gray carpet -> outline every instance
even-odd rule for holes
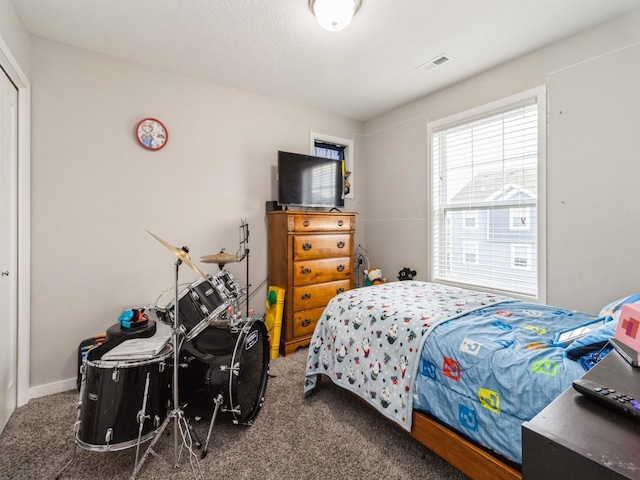
[[[198,451],[199,466],[205,479],[373,479],[467,479],[464,475],[427,450],[408,435],[348,393],[324,379],[320,391],[307,398],[303,397],[302,388],[307,350],[302,349],[292,355],[272,360],[270,370],[275,377],[269,379],[264,406],[252,426],[236,426],[219,418],[214,426],[213,437],[207,456],[202,460]],[[0,479],[52,479],[71,457],[75,442],[72,431],[77,414],[78,392],[70,391],[32,400],[15,411],[0,438]],[[114,452],[94,452],[78,448],[75,459],[62,475],[62,479],[126,479],[132,475],[135,457],[135,448]],[[188,461],[183,460],[177,470],[173,465],[173,426],[156,445],[157,456],[149,456],[136,478],[143,479],[189,479],[193,477]],[[208,422],[196,424],[196,432],[205,439]]]

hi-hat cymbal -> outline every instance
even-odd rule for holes
[[[238,262],[237,256],[226,253],[223,249],[222,251],[216,254],[203,256],[201,258],[202,263],[211,263],[221,265]]]
[[[201,271],[191,260],[188,254],[188,252],[183,249],[175,247],[160,238],[147,230],[147,232],[155,238],[170,251],[179,258],[182,262],[186,264],[191,268],[199,275],[203,278],[207,278],[206,274]]]

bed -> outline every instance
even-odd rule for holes
[[[505,296],[425,282],[401,281],[352,290],[339,294],[330,301],[318,322],[309,346],[304,391],[308,396],[317,388],[322,377],[328,377],[337,385],[350,391],[444,459],[473,478],[502,479],[521,478],[521,424],[534,416],[567,388],[591,366],[611,335],[612,315],[599,316],[521,301]],[[557,334],[564,330],[589,323],[590,333],[568,346],[558,343]]]

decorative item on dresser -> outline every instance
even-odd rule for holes
[[[353,288],[353,263],[355,224],[355,213],[329,212],[311,212],[286,210],[268,212],[268,277],[270,285],[278,286],[285,289],[282,329],[281,350],[284,355],[294,352],[297,348],[308,345],[316,324],[329,300],[339,293]]]

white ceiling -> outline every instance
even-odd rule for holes
[[[317,24],[305,0],[11,0],[30,34],[148,65],[364,121],[381,113],[640,7],[640,0],[364,0],[352,23],[342,32],[327,32]],[[444,53],[454,58],[451,62],[425,73],[415,68]]]

